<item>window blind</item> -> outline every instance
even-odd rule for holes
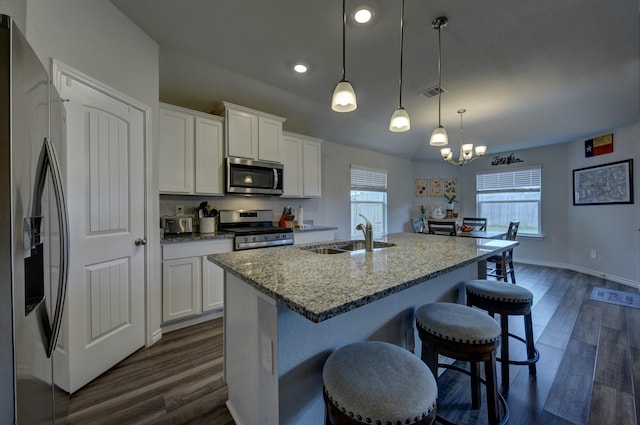
[[[378,191],[385,190],[387,189],[387,170],[377,170],[351,165],[350,178],[351,189]]]
[[[497,191],[520,190],[526,189],[531,190],[539,190],[541,186],[541,166],[530,168],[496,172],[477,173],[476,178],[476,191]]]

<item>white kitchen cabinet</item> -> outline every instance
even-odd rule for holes
[[[190,110],[171,105],[161,104],[159,111],[159,193],[175,194],[224,195],[223,119],[217,116]]]
[[[282,162],[282,123],[286,120],[284,118],[254,110],[227,102],[223,102],[216,112],[220,114],[224,113],[225,121],[226,155],[232,157],[238,157],[278,163]]]
[[[163,321],[169,321],[197,314],[201,312],[200,297],[200,258],[183,258],[178,259],[163,261],[163,282],[162,286],[163,300]]]
[[[210,262],[206,257],[210,254],[229,252],[233,250],[232,239],[219,239],[167,244],[163,245],[163,280],[162,284],[163,302],[163,323],[223,308],[223,270],[218,266]]]
[[[283,197],[288,198],[321,198],[321,146],[322,140],[289,132],[283,132],[283,154],[282,154],[284,169]]]

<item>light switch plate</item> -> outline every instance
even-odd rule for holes
[[[184,206],[182,205],[176,205],[176,215],[179,216],[183,215],[184,213]]]

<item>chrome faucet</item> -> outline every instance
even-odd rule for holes
[[[356,230],[360,230],[363,232],[365,239],[365,248],[367,252],[373,252],[373,232],[372,225],[368,218],[361,214],[357,214],[365,219],[366,225],[364,225],[361,223],[356,226]]]

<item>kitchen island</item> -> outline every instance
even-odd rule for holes
[[[228,407],[238,425],[261,424],[323,424],[323,410],[321,372],[325,360],[332,351],[345,344],[359,340],[377,340],[390,342],[420,352],[419,342],[416,338],[413,313],[421,304],[437,301],[456,301],[464,281],[478,278],[486,258],[518,245],[516,241],[463,238],[418,234],[392,234],[385,240],[395,245],[370,252],[360,251],[323,254],[312,252],[309,248],[334,246],[339,242],[285,247],[210,255],[209,260],[225,269],[224,347],[225,377],[229,392]]]

